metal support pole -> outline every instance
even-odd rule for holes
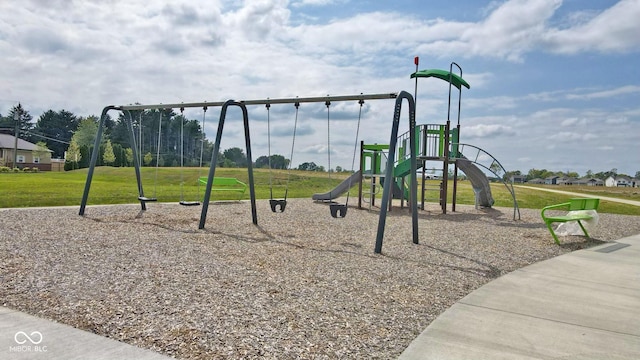
[[[107,114],[109,110],[118,109],[114,106],[108,106],[103,109],[100,119],[92,153],[91,159],[84,190],[80,208],[79,215],[84,215],[90,189],[92,179],[97,161],[98,154],[100,151],[99,147]]]
[[[362,100],[393,99],[397,98],[397,93],[386,93],[382,94],[367,94],[347,95],[314,97],[294,98],[266,99],[248,100],[234,101],[237,103],[241,103],[246,106],[250,105],[283,104],[325,102]],[[117,108],[121,110],[144,110],[157,109],[178,108],[182,107],[187,108],[202,107],[206,106],[211,107],[222,107],[227,102],[198,102],[196,103],[155,104],[151,105],[122,105]]]
[[[248,113],[246,107],[243,103],[232,100],[227,100],[222,106],[214,148],[204,197],[202,210],[199,225],[199,229],[204,229],[209,205],[212,188],[217,162],[217,156],[220,149],[220,143],[225,120],[228,107],[233,105],[241,108],[243,115],[244,128],[248,167],[248,172],[250,195],[252,210],[252,220],[254,225],[257,225],[257,212],[253,172],[250,139]]]
[[[363,193],[362,191],[363,187],[364,169],[363,162],[364,164],[364,152],[363,154],[364,141],[360,141],[360,155],[359,159],[360,163],[360,174],[359,178],[358,195],[359,193],[358,202],[358,209],[362,209],[362,197]]]
[[[129,132],[133,155],[134,163],[134,167],[136,176],[138,192],[138,197],[144,197],[144,193],[141,174],[139,156],[136,143],[135,134],[133,126],[133,122],[131,112],[127,110],[126,112],[127,116],[125,117],[127,121],[127,125]],[[146,202],[141,201],[141,209],[146,211]]]
[[[416,173],[417,169],[415,133],[415,103],[412,95],[407,92],[403,91],[398,94],[396,101],[390,141],[384,188],[378,226],[375,248],[374,252],[380,254],[382,249],[387,210],[387,206],[390,202],[390,196],[392,192],[392,181],[388,180],[393,178],[393,168],[397,141],[398,129],[403,99],[407,99],[409,107],[409,120],[410,142],[411,156],[410,154],[411,172],[410,177],[412,183],[416,184]],[[410,200],[411,204],[413,236],[413,243],[418,244],[418,230],[417,187],[412,185]]]
[[[18,112],[14,112],[15,129],[14,132],[14,142],[13,163],[13,168],[17,168],[17,160],[18,140],[20,127],[19,124],[20,119],[20,115]]]

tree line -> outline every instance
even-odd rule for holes
[[[182,161],[183,166],[200,166],[202,156],[202,165],[207,166],[213,152],[214,144],[206,138],[198,120],[190,120],[171,109],[157,110],[131,111],[131,115],[136,144],[139,150],[141,166],[177,167],[181,165],[181,145],[185,148]],[[20,104],[11,108],[6,116],[0,115],[0,132],[12,134],[17,130],[21,139],[37,144],[40,152],[51,150],[52,158],[65,158],[65,170],[88,167],[100,119],[96,116],[80,117],[64,109],[59,111],[47,110],[34,122],[32,115]],[[122,166],[133,166],[133,154],[132,143],[125,115],[121,113],[116,120],[106,115],[102,140],[98,150],[97,165]],[[221,167],[247,167],[247,159],[243,149],[236,147],[232,147],[219,153],[217,165]],[[514,175],[524,175],[527,180],[539,178],[543,179],[553,175],[580,178],[577,172],[556,172],[544,169],[530,169],[526,175],[519,170],[507,172],[503,177],[507,179]],[[261,156],[256,159],[253,165],[258,168],[266,168],[285,169],[289,168],[290,160],[281,155],[276,154],[269,156]],[[584,176],[603,180],[612,175],[626,175],[617,173],[617,168],[595,173],[589,169]],[[305,162],[298,165],[297,170],[326,172],[324,167],[311,162]],[[329,171],[341,172],[346,170],[337,166]],[[635,177],[640,179],[640,171],[636,171]],[[181,144],[181,134],[185,141]]]
[[[157,110],[131,111],[131,117],[135,139],[131,141],[131,134],[126,117],[122,112],[116,120],[107,115],[105,119],[102,140],[98,148],[97,165],[122,166],[133,166],[133,143],[137,146],[141,166],[149,166],[174,167],[182,165],[187,166],[208,166],[215,145],[206,138],[198,120],[190,120],[170,109]],[[12,108],[6,116],[0,115],[0,132],[13,134],[17,131],[18,137],[51,151],[52,158],[65,158],[65,170],[84,168],[89,166],[100,119],[96,116],[80,117],[66,110],[55,111],[51,110],[46,111],[34,122],[28,111],[19,104]],[[247,167],[247,157],[243,150],[237,147],[233,147],[218,153],[218,167]],[[285,169],[289,167],[290,160],[281,155],[276,154],[269,156],[259,156],[253,164],[259,168],[271,167],[275,169]]]
[[[578,172],[566,172],[558,171],[556,172],[545,169],[530,169],[525,175],[520,171],[509,171],[504,175],[504,179],[509,179],[513,176],[523,176],[528,181],[535,179],[545,179],[549,177],[556,176],[571,178],[581,178]],[[583,177],[604,180],[611,176],[615,177],[618,176],[624,176],[640,178],[640,171],[636,171],[635,176],[619,173],[617,169],[615,168],[608,171],[594,172],[588,169]]]

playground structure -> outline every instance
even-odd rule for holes
[[[411,154],[416,156],[421,177],[418,183],[420,188],[420,206],[423,211],[426,200],[439,203],[442,213],[446,213],[450,165],[454,166],[451,210],[455,212],[457,195],[458,169],[462,171],[471,184],[475,195],[475,207],[491,208],[494,203],[489,180],[481,168],[493,174],[495,179],[503,183],[512,196],[514,209],[513,214],[514,220],[519,219],[520,215],[513,184],[504,177],[506,171],[500,162],[486,151],[476,146],[460,142],[460,115],[462,87],[470,88],[469,84],[462,78],[462,69],[453,62],[449,71],[434,69],[417,71],[410,76],[414,78],[436,78],[449,82],[449,96],[447,120],[445,124],[424,124],[412,126],[407,132],[397,137],[396,157],[389,150],[395,146],[388,144],[370,144],[360,143],[360,169],[329,192],[314,195],[313,200],[329,201],[349,191],[350,184],[359,183],[358,198],[358,208],[362,209],[363,201],[367,201],[370,208],[375,205],[376,195],[385,184],[385,179],[392,179],[392,198],[400,200],[402,208],[411,197],[411,190],[416,182],[408,176],[417,170],[411,168]],[[450,126],[452,86],[458,89],[458,100],[457,123],[455,127]],[[427,174],[429,163],[440,163],[441,176]],[[454,64],[461,71],[459,76],[452,72]],[[368,180],[370,185],[367,192],[363,187],[364,180]],[[394,169],[389,176],[385,169],[390,166]],[[472,156],[465,157],[463,151]]]
[[[135,171],[141,210],[146,210],[147,202],[158,201],[155,197],[145,196],[140,170],[141,158],[137,151],[136,140],[131,111],[157,110],[197,108],[221,107],[220,115],[208,177],[199,181],[206,184],[198,229],[205,227],[212,188],[217,183],[215,174],[227,110],[230,106],[239,107],[242,112],[246,150],[249,194],[251,203],[253,224],[258,225],[247,105],[266,105],[267,111],[272,104],[296,104],[296,122],[299,103],[312,102],[324,102],[327,107],[327,119],[329,125],[329,107],[332,101],[359,101],[361,109],[365,100],[396,99],[389,144],[373,145],[360,142],[359,169],[335,188],[326,193],[313,195],[313,199],[319,201],[330,201],[329,207],[333,217],[345,217],[347,210],[348,196],[345,205],[332,201],[347,192],[354,184],[359,183],[359,195],[358,208],[362,208],[364,178],[370,179],[372,185],[368,194],[371,206],[375,203],[376,183],[383,187],[375,249],[376,254],[381,252],[387,211],[391,209],[391,199],[396,198],[401,199],[401,208],[407,200],[412,216],[413,242],[418,244],[418,185],[417,170],[422,168],[421,205],[424,210],[427,190],[426,180],[427,162],[442,162],[442,175],[438,190],[438,200],[444,214],[447,209],[448,177],[450,164],[454,164],[452,211],[455,211],[457,176],[458,169],[464,172],[472,184],[476,198],[476,206],[490,207],[494,204],[488,178],[476,165],[482,166],[500,178],[510,191],[514,202],[514,220],[519,212],[513,189],[498,173],[506,173],[500,163],[492,156],[480,148],[460,143],[460,110],[462,86],[469,88],[469,84],[462,79],[462,69],[453,62],[449,71],[439,70],[417,71],[417,60],[416,71],[410,76],[415,79],[422,77],[435,77],[449,82],[449,106],[446,124],[428,124],[416,126],[415,107],[415,98],[407,92],[394,93],[254,100],[168,104],[107,106],[102,111],[93,149],[99,149],[105,121],[110,110],[121,111],[125,116],[132,146]],[[93,151],[80,207],[79,215],[84,215],[99,151]],[[452,129],[450,119],[452,85],[459,89],[457,126]],[[408,102],[409,130],[398,137],[403,99]],[[286,191],[284,200],[269,199],[273,213],[279,207],[282,213],[286,204]],[[470,148],[477,152],[475,157],[467,158],[461,153],[464,148]],[[181,200],[181,205],[200,205],[200,202],[186,202]],[[485,166],[479,161],[485,158],[491,159],[490,164]],[[460,70],[460,76],[452,72],[454,63]],[[354,147],[354,162],[356,157],[356,151]],[[356,135],[356,148],[359,139]],[[328,153],[330,166],[330,149]]]

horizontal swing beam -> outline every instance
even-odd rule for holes
[[[398,93],[385,93],[383,94],[367,94],[349,95],[313,97],[280,98],[270,99],[246,100],[242,100],[237,102],[247,105],[285,104],[305,103],[324,102],[328,101],[333,102],[343,101],[364,100],[396,99]],[[207,102],[185,103],[162,104],[142,105],[121,105],[114,108],[118,110],[128,111],[145,110],[162,109],[185,108],[217,107],[223,106],[226,101],[219,102]]]

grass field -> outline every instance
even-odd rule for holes
[[[65,172],[17,173],[0,173],[0,207],[79,206],[87,177],[87,169]],[[270,181],[273,185],[273,198],[282,198],[288,182],[288,198],[310,198],[312,194],[328,191],[349,175],[348,173],[331,173],[331,178],[325,173],[302,171],[269,171],[265,169],[254,169],[256,196],[260,199],[270,199]],[[156,181],[156,168],[142,168],[142,180],[146,196],[152,196],[163,202],[176,202],[182,199],[192,201],[201,199],[206,186],[198,184],[198,177],[208,175],[208,169],[188,168],[158,168]],[[95,171],[88,200],[88,205],[132,203],[137,202],[137,187],[133,168],[98,167]],[[572,196],[547,192],[517,188],[516,195],[520,208],[540,209],[545,206],[565,201]],[[628,188],[582,187],[562,187],[562,190],[590,194],[595,197],[602,196],[640,200],[640,189]],[[608,213],[640,215],[640,207],[606,201],[602,201],[599,211]],[[512,207],[513,203],[510,193],[502,183],[494,183],[491,190],[497,207]],[[457,204],[473,204],[475,199],[469,181],[460,181],[458,185]],[[246,183],[248,182],[247,170],[234,168],[216,168],[216,176],[234,177]],[[234,192],[212,192],[211,200],[228,200],[238,198]],[[351,195],[352,199],[357,199],[357,184],[352,188]],[[433,185],[438,185],[438,180],[427,180]],[[449,204],[451,201],[451,184],[449,184]],[[435,190],[426,197],[436,197]],[[250,197],[248,189],[244,198]],[[554,189],[561,189],[557,186],[550,186]],[[363,187],[368,190],[368,183]]]

